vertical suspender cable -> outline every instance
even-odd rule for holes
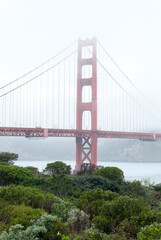
[[[76,56],[78,55],[74,54],[74,74],[73,78],[74,82],[73,81],[74,85],[73,83],[74,87],[74,102],[73,100],[74,105],[73,103],[74,109],[73,114],[74,112],[73,116],[74,118],[73,121],[75,130],[76,128],[76,82],[77,78],[76,74],[77,76],[76,67]]]
[[[66,72],[65,63],[65,59],[64,61],[64,72],[63,76],[64,80],[64,92],[63,96],[64,94],[63,98],[64,96],[63,110],[64,108],[63,113],[63,128],[65,128],[65,116],[66,112],[65,109],[66,111],[65,106],[65,98],[66,94],[65,93],[66,89],[65,82],[65,70]]]
[[[60,65],[59,63],[58,70],[58,128],[60,128]]]
[[[70,122],[70,101],[71,97],[70,92],[70,87],[71,89],[70,82],[71,82],[70,79],[71,76],[70,71],[70,62],[71,64],[70,59],[69,57],[69,63],[68,61],[69,69],[69,99],[67,100],[69,100],[68,104],[69,104],[69,130],[71,126],[70,125],[71,125]]]

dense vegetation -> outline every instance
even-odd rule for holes
[[[115,167],[108,167],[97,169],[93,166],[83,165],[81,170],[76,174],[71,174],[71,166],[65,164],[59,161],[47,165],[43,172],[39,172],[37,168],[33,167],[19,167],[13,165],[13,161],[19,157],[15,154],[5,153],[0,153],[0,240],[34,240],[38,239],[51,240],[115,240],[141,240],[148,239],[150,240],[161,239],[161,185],[152,185],[147,182],[143,184],[138,181],[129,182],[125,181],[123,171]]]

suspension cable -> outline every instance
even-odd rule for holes
[[[115,65],[125,77],[131,84],[144,98],[154,107],[155,107],[155,109],[161,113],[161,110],[148,99],[147,96],[144,95],[136,86],[124,72],[118,65],[111,56],[106,50],[103,46],[99,41],[97,38],[97,41],[102,49],[104,50],[107,55],[112,61]]]
[[[2,97],[18,89],[19,88],[20,88],[25,85],[32,81],[41,76],[45,73],[52,69],[58,65],[71,56],[77,52],[77,50],[74,51],[69,55],[52,66],[41,73],[34,77],[22,84],[16,87],[1,95],[0,96],[1,97]]]
[[[114,81],[126,94],[127,95],[136,103],[142,108],[146,111],[148,110],[146,109],[132,97],[122,86],[109,72],[99,60],[97,58],[97,61],[100,65],[106,72]],[[149,114],[154,117],[157,121],[161,122],[161,120],[156,118],[152,113],[148,111]]]
[[[61,51],[59,52],[55,55],[50,58],[35,68],[26,73],[18,78],[5,85],[1,87],[0,86],[0,90],[16,82],[21,79],[30,74],[47,63],[55,58],[64,52],[77,42],[77,40],[76,40],[70,44],[65,48]]]

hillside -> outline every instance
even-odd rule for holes
[[[1,137],[0,140],[1,140],[0,151],[5,151],[14,152],[19,154],[19,159],[28,160],[34,160],[38,159],[42,160],[56,160],[75,159],[75,138],[50,138],[43,140],[30,140],[25,138],[7,137]],[[161,141],[155,142],[147,142],[136,140],[128,140],[106,139],[99,139],[98,142],[98,157],[99,161],[135,161],[152,162],[150,161],[161,162]]]

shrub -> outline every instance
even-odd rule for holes
[[[0,180],[1,186],[8,186],[10,184],[19,184],[23,182],[28,181],[30,179],[34,178],[34,175],[31,170],[26,168],[15,166],[10,166],[10,165],[5,163],[1,163],[0,166]]]
[[[140,231],[137,235],[137,239],[140,240],[148,240],[161,239],[161,223],[153,223],[152,225],[146,226],[143,228],[142,227]]]
[[[130,217],[138,216],[143,212],[149,211],[150,209],[148,205],[145,201],[144,199],[140,199],[132,198],[125,196],[119,196],[112,201],[108,201],[104,202],[102,206],[99,209],[99,216],[94,216],[93,220],[97,227],[101,230],[109,234],[112,230],[112,228],[116,227],[120,222],[126,219],[130,219]]]
[[[69,232],[66,232],[66,227],[60,223],[60,222],[56,216],[46,215],[48,214],[43,214],[40,218],[35,221],[32,221],[32,225],[30,226],[25,230],[23,226],[19,224],[10,227],[8,232],[3,232],[0,236],[0,240],[29,240],[27,239],[33,240],[37,240],[42,239],[46,240],[53,239],[57,240],[60,239],[58,235],[57,236],[58,231],[60,231],[64,234],[69,234]]]
[[[30,207],[22,205],[9,205],[0,210],[0,221],[8,226],[9,226],[17,224],[21,224],[25,227],[28,227],[30,224],[30,220],[33,219],[37,219],[45,212],[41,209],[34,209]]]
[[[68,212],[74,207],[75,207],[73,203],[70,201],[65,201],[61,199],[60,200],[60,201],[56,203],[55,202],[52,208],[52,214],[58,216],[62,221],[66,221],[68,217]]]
[[[114,192],[119,192],[120,190],[120,189],[119,185],[115,182],[113,181],[100,176],[81,176],[79,177],[75,177],[71,178],[71,179],[75,185],[83,188],[83,190],[88,191],[88,190],[97,189],[99,188],[103,190],[110,190]]]
[[[120,193],[124,195],[127,195],[133,197],[146,197],[146,191],[147,193],[145,186],[142,185],[140,181],[135,181],[131,182],[128,181],[124,182],[121,186],[121,188]]]
[[[74,208],[75,209],[71,209],[68,214],[69,216],[67,220],[68,223],[71,231],[72,233],[76,233],[80,234],[81,232],[87,228],[89,228],[90,224],[89,217],[87,214],[82,211],[78,209]]]
[[[100,207],[107,201],[111,201],[118,197],[118,194],[110,191],[104,191],[100,189],[96,189],[94,190],[86,191],[82,193],[81,197],[78,200],[78,204],[77,202],[78,207],[84,211],[89,214],[90,218],[90,221],[91,223],[94,215],[99,215],[100,211]]]
[[[92,174],[94,175],[101,176],[110,180],[115,181],[120,184],[123,183],[124,179],[124,175],[122,170],[116,167],[103,167],[105,168],[98,169]]]
[[[4,200],[8,201],[8,203],[14,204],[16,205],[23,204],[27,206],[30,206],[34,208],[44,208],[47,212],[51,212],[53,203],[58,200],[57,199],[53,194],[47,194],[42,191],[42,190],[35,187],[25,187],[20,185],[16,186],[14,185],[10,185],[8,188],[4,187],[0,189],[0,198],[4,199]]]

